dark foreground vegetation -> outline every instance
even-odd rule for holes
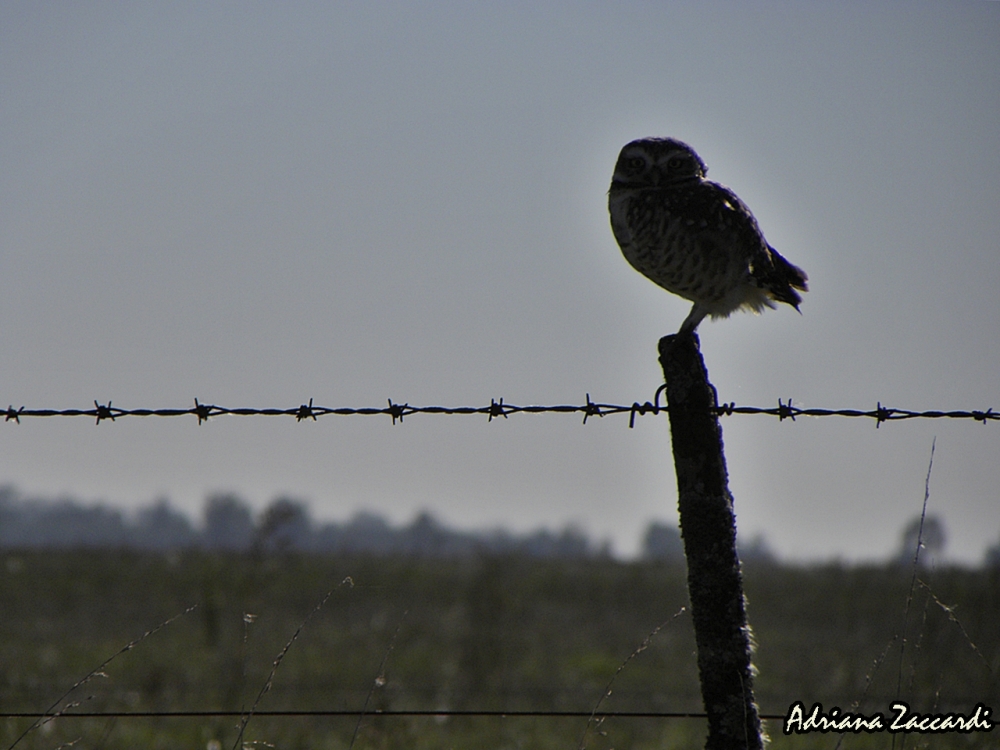
[[[360,726],[356,717],[252,717],[242,741],[254,748],[349,748],[376,748],[698,748],[705,730],[702,719],[615,717],[588,725],[587,717],[380,717],[371,714],[384,709],[590,711],[600,703],[601,711],[698,712],[701,708],[690,618],[678,613],[686,602],[683,565],[659,562],[621,563],[610,559],[542,560],[518,556],[459,559],[261,554],[11,551],[0,555],[0,712],[41,712],[109,657],[167,619],[198,606],[119,655],[56,706],[68,712],[108,712],[249,710],[275,671],[258,711],[368,710]],[[901,697],[916,710],[970,712],[979,701],[1000,711],[1000,570],[923,570],[904,622],[912,572],[906,568],[784,567],[760,564],[745,571],[749,618],[756,638],[757,694],[762,714],[785,714],[793,700],[872,715]],[[62,718],[29,731],[17,748],[163,748],[231,748],[237,742],[239,718]],[[895,747],[998,747],[1000,727],[989,734],[896,737]],[[837,733],[783,737],[779,720],[767,722],[774,748],[835,748]],[[7,748],[32,724],[32,719],[0,719],[0,747]],[[843,748],[893,747],[892,734],[846,735]],[[300,633],[274,670],[275,659],[305,621]],[[661,623],[647,648],[625,662]],[[612,695],[600,699],[613,678]],[[330,590],[324,606],[309,617]]]

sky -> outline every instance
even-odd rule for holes
[[[383,406],[390,400],[418,405],[569,404],[648,401],[662,380],[656,341],[679,327],[690,307],[630,269],[609,231],[607,192],[618,150],[634,137],[672,136],[690,143],[709,166],[709,177],[730,186],[751,208],[769,242],[811,277],[801,316],[789,308],[701,324],[701,349],[720,400],[745,405],[841,408],[1000,409],[1000,3],[306,3],[1,3],[0,14],[0,400],[17,408],[88,408],[95,400],[123,408],[188,408],[195,399],[228,407]],[[134,509],[162,497],[195,516],[210,492],[237,492],[259,510],[280,494],[305,501],[317,519],[342,520],[364,509],[403,523],[424,509],[458,528],[556,529],[573,522],[623,556],[634,555],[649,521],[676,522],[676,489],[666,415],[592,417],[523,414],[488,422],[484,416],[332,416],[300,423],[289,417],[127,418],[95,425],[92,418],[35,418],[0,425],[0,481],[30,496],[72,496]],[[894,551],[902,529],[921,510],[932,441],[937,440],[927,510],[944,520],[949,560],[975,564],[1000,537],[1000,424],[921,419],[877,426],[870,420],[729,416],[721,422],[740,537],[764,535],[778,556],[800,562],[881,560]]]

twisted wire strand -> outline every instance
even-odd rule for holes
[[[241,718],[246,712],[226,710],[179,710],[175,711],[65,711],[54,717],[52,713],[36,712],[0,712],[0,719],[55,718],[63,719],[100,718],[204,718],[208,717]],[[369,717],[488,717],[590,718],[593,711],[553,710],[460,710],[434,709],[430,710],[373,710],[365,713]],[[606,718],[706,718],[706,714],[701,712],[635,711],[598,711],[595,716]],[[256,717],[356,717],[363,711],[349,710],[276,710],[255,712]],[[767,720],[780,720],[786,717],[781,714],[762,714],[761,718]]]
[[[386,407],[330,407],[314,405],[312,398],[305,404],[289,408],[232,408],[202,403],[196,398],[193,406],[185,409],[173,408],[145,408],[125,409],[113,406],[112,401],[102,404],[95,400],[93,409],[32,409],[8,406],[4,421],[19,423],[22,418],[37,417],[93,417],[96,424],[125,417],[163,417],[196,416],[199,424],[218,416],[290,416],[299,421],[332,415],[390,416],[393,424],[415,414],[448,415],[487,415],[488,421],[513,414],[568,413],[582,413],[584,425],[589,418],[628,413],[630,428],[634,426],[636,417],[668,411],[669,407],[659,402],[665,386],[660,386],[652,401],[634,402],[630,405],[594,402],[587,393],[585,405],[517,405],[494,399],[486,406],[415,406],[408,403],[396,403],[389,399]],[[880,401],[873,410],[849,409],[801,408],[779,398],[777,407],[740,406],[733,402],[719,404],[715,409],[717,416],[746,415],[766,415],[794,421],[798,417],[823,417],[832,416],[875,419],[877,428],[884,422],[914,419],[965,419],[984,423],[1000,420],[1000,413],[990,408],[983,410],[936,410],[916,411],[883,406]]]

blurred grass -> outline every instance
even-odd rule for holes
[[[619,667],[659,623],[668,623],[616,678],[602,711],[702,711],[690,617],[671,619],[686,602],[684,567],[659,563],[622,563],[607,559],[550,561],[512,557],[455,560],[289,555],[261,557],[193,552],[163,555],[122,552],[6,552],[0,558],[0,704],[3,712],[42,711],[101,662],[150,629],[197,603],[196,609],[123,653],[67,699],[90,711],[246,710],[265,684],[277,654],[329,590],[334,591],[326,605],[311,618],[279,666],[260,710],[357,710],[372,693],[368,710],[592,710]],[[970,711],[977,702],[1000,707],[996,674],[1000,665],[1000,574],[996,571],[942,570],[924,574],[937,597],[949,605],[987,662],[974,652],[960,628],[918,587],[911,609],[902,669],[898,653],[911,571],[901,568],[789,567],[763,565],[745,570],[749,617],[758,643],[756,692],[762,713],[784,714],[794,700],[847,708],[866,695],[857,711],[887,713],[896,694],[921,711]],[[586,718],[365,717],[356,748],[576,748],[585,732]],[[78,739],[78,746],[110,748],[232,748],[238,718],[61,719],[30,732],[18,748],[55,748]],[[587,734],[588,748],[701,747],[705,733],[702,719],[610,719]],[[347,748],[357,722],[355,718],[254,717],[244,741],[284,748]],[[994,734],[907,737],[906,747],[981,747]],[[780,722],[769,723],[775,748],[835,747],[837,735],[782,736]],[[891,734],[847,735],[844,748],[891,747]],[[11,719],[0,722],[0,743],[7,748],[31,722]],[[383,659],[385,684],[372,689]],[[866,692],[876,658],[885,657]]]

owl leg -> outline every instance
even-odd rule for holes
[[[709,310],[705,307],[695,302],[690,313],[684,321],[677,335],[693,333],[702,320],[709,314]]]

